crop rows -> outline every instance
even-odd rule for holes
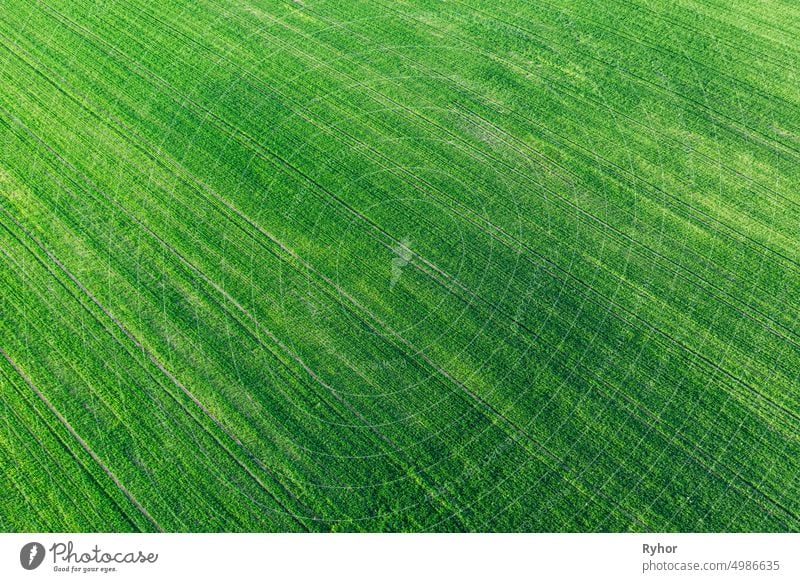
[[[110,531],[794,531],[800,527],[800,327],[796,316],[800,291],[800,99],[797,7],[777,1],[765,5],[613,0],[602,13],[590,2],[452,1],[154,1],[6,0],[0,25],[0,363],[2,530]]]

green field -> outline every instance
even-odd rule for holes
[[[0,531],[799,531],[800,519],[800,4],[786,0],[553,1],[481,0],[169,0],[3,0],[0,19],[0,357]]]

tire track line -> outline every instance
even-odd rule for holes
[[[73,509],[77,509],[78,516],[84,520],[86,525],[98,528],[103,522],[96,506],[92,504],[92,498],[71,476],[69,470],[63,463],[63,459],[59,459],[51,450],[46,447],[40,436],[33,432],[25,419],[9,401],[6,397],[0,397],[0,401],[5,407],[7,411],[5,419],[10,431],[13,435],[12,441],[16,441],[17,446],[27,452],[29,457],[36,458],[32,451],[37,450],[35,443],[46,458],[60,470],[57,478],[48,465],[44,465],[44,469],[51,482],[70,502]],[[63,445],[62,441],[51,427],[45,422],[41,415],[24,397],[18,387],[14,386],[16,392],[31,409],[47,428],[53,438]],[[137,529],[136,525],[102,487],[98,487],[98,491],[103,496],[108,498],[112,505],[118,509],[123,518],[133,529]],[[87,478],[99,485],[92,476],[68,448],[64,446],[71,456],[86,473]],[[75,493],[80,494],[89,504],[78,503],[75,497]],[[10,378],[3,373],[9,383],[14,385]],[[29,442],[30,446],[24,445],[25,441]],[[87,511],[87,505],[92,517]],[[15,428],[22,427],[22,431]]]
[[[68,431],[73,437],[90,456],[103,470],[108,476],[133,504],[160,533],[164,531],[159,524],[147,511],[132,494],[94,452],[69,423],[50,402],[46,397],[35,385],[30,378],[5,351],[0,345],[0,353],[6,360],[9,364]]]
[[[206,432],[210,438],[235,460],[235,456],[198,418],[162,382],[157,376],[152,373],[120,339],[115,336],[107,326],[51,269],[40,257],[4,225],[3,226],[19,243],[46,271],[63,288],[65,292],[85,310],[107,335],[111,337],[112,341],[119,346],[154,383],[159,388],[163,389],[166,393],[180,408],[184,412]],[[92,393],[97,397],[118,421],[133,433],[130,423],[125,421],[101,394],[92,388]],[[47,254],[47,249],[23,227],[4,208],[0,207],[3,212],[10,217],[37,246]],[[197,441],[196,437],[190,433],[190,437],[212,465],[213,461],[208,455],[207,449]],[[82,371],[73,364],[69,365],[75,372],[87,385],[91,387],[91,382]],[[256,480],[261,487],[271,498],[276,499],[271,491],[265,488],[261,482]],[[177,523],[182,521],[167,504],[167,509],[171,512]],[[47,300],[38,290],[33,289],[41,301]],[[160,403],[159,408],[165,416],[171,416]],[[93,336],[99,341],[99,337]],[[241,462],[237,461],[240,466]]]
[[[301,500],[282,483],[266,465],[246,448],[239,438],[229,431],[210,411],[207,407],[200,402],[188,388],[184,385],[128,330],[126,326],[100,303],[97,299],[34,235],[4,208],[0,207],[3,211],[58,267],[108,319],[112,321],[141,353],[167,378],[189,398],[211,421],[237,445],[268,475],[291,497],[303,507],[307,509]],[[223,443],[209,431],[208,435],[224,449],[265,492],[269,494],[286,514],[294,518],[303,528],[307,529],[304,523],[279,500],[250,469]],[[66,167],[71,167],[73,172],[80,173],[56,153],[52,152]],[[0,105],[0,113],[8,114]],[[209,430],[198,422],[205,431]],[[195,417],[184,408],[194,419]]]

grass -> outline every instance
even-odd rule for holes
[[[611,1],[602,12],[591,2],[374,1],[107,2],[87,0],[5,1],[0,28],[0,401],[5,421],[0,427],[0,531],[797,531],[800,527],[800,276],[800,84],[800,10],[790,3]]]

